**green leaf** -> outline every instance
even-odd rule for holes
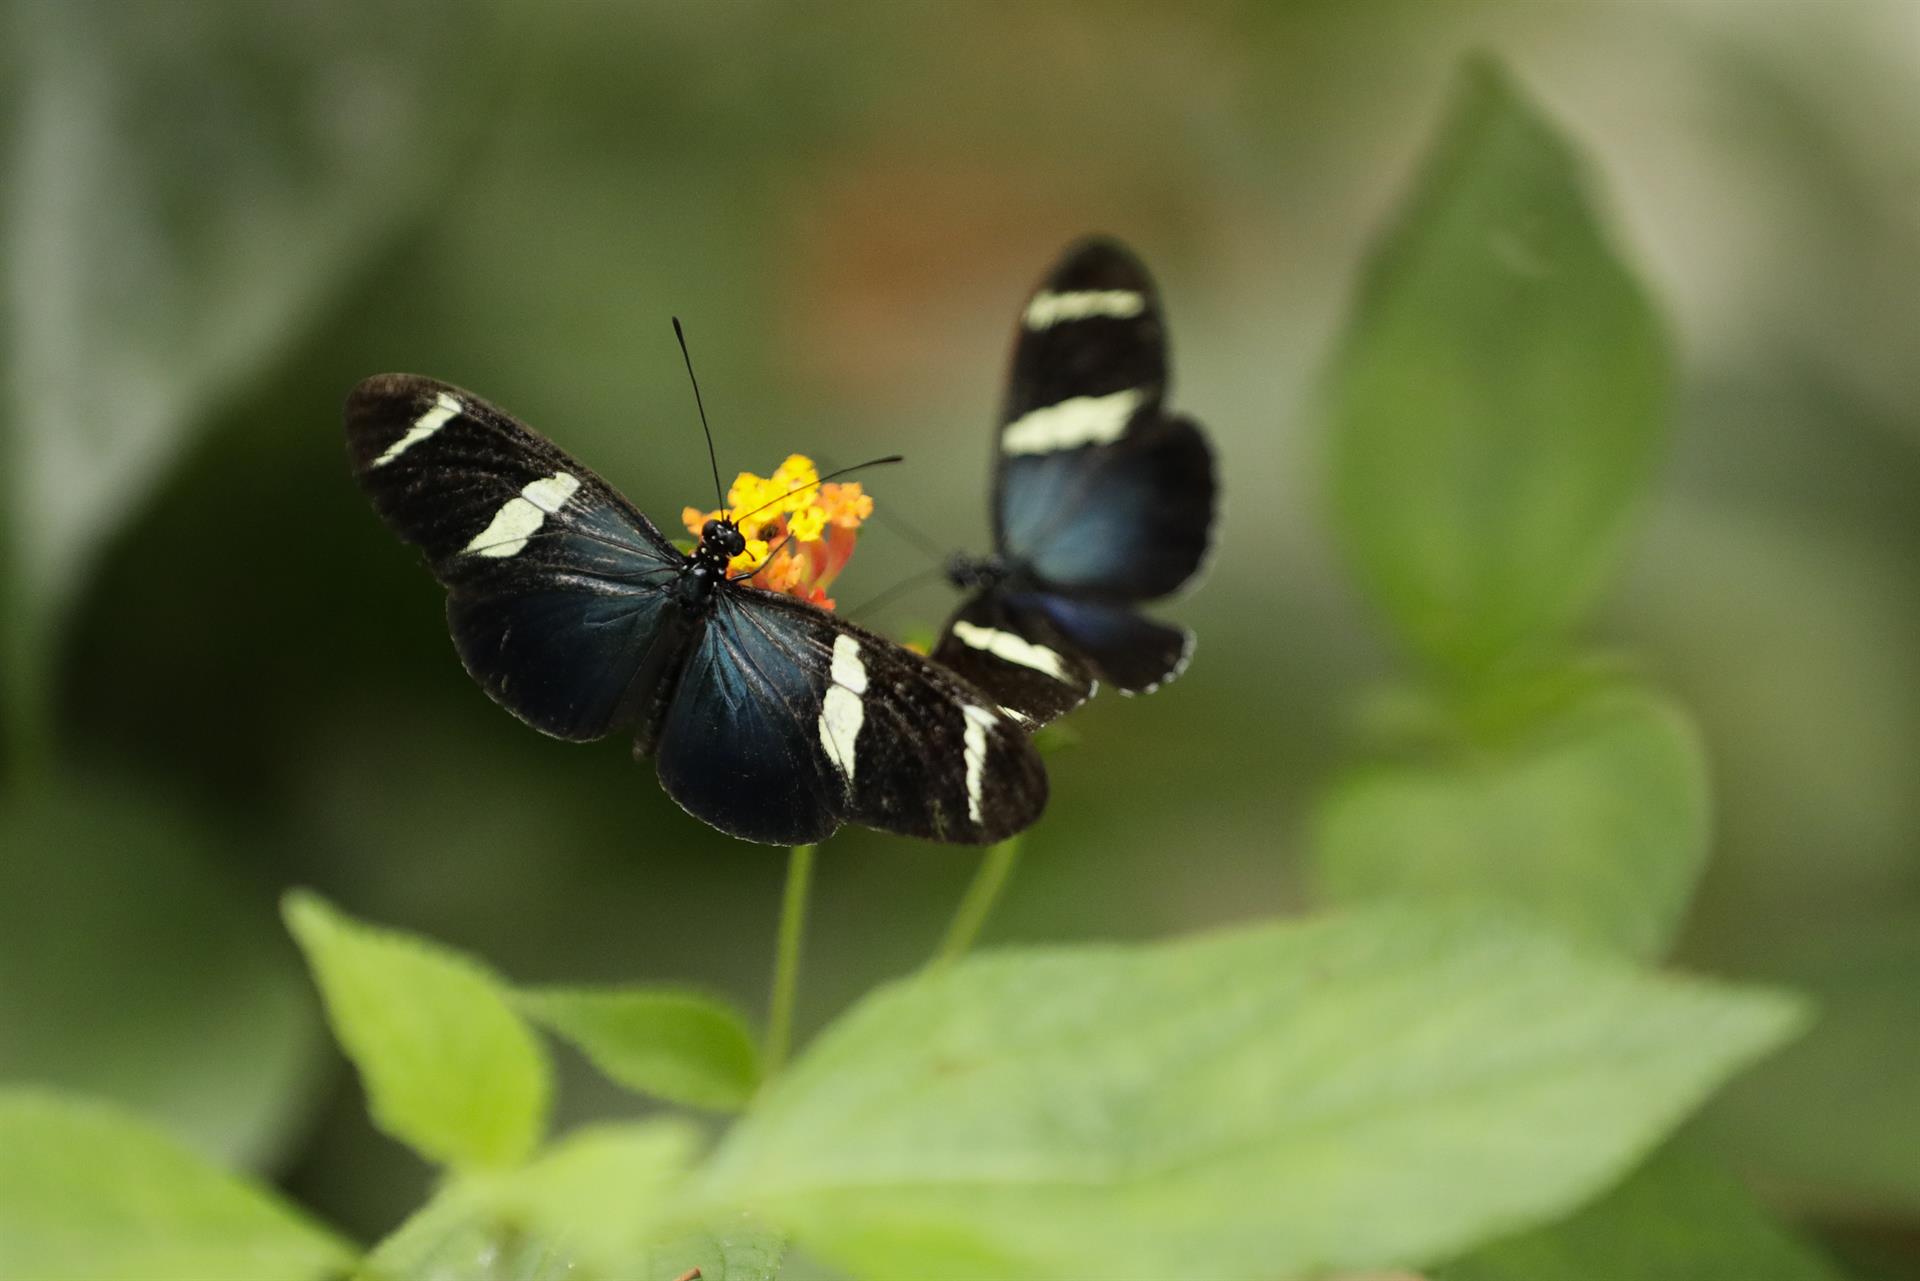
[[[1489,911],[1382,908],[1337,919],[1256,927],[1147,948],[1098,947],[990,954],[880,990],[830,1030],[788,1074],[776,1079],[718,1150],[695,1192],[719,1205],[743,1204],[789,1230],[802,1248],[869,1276],[968,1277],[1290,1277],[1427,1261],[1572,1208],[1633,1162],[1730,1073],[1781,1041],[1798,1023],[1796,1004],[1781,997],[1643,974]]]
[[[1497,66],[1485,60],[1470,63],[1424,175],[1369,266],[1332,378],[1333,479],[1340,532],[1365,584],[1411,646],[1430,659],[1468,675],[1522,650],[1544,647],[1579,618],[1616,557],[1625,520],[1665,436],[1671,364],[1661,326],[1643,292],[1607,244],[1592,208],[1581,160]]]
[[[204,0],[190,11],[128,8],[100,0],[14,6],[9,12],[6,176],[0,206],[6,276],[0,303],[0,571],[0,709],[23,749],[45,734],[54,636],[102,549],[234,391],[308,331],[347,282],[382,253],[456,167],[489,84],[484,46],[496,24],[476,7],[441,0],[397,10],[372,0],[349,0],[308,10],[296,20],[238,0]],[[305,411],[291,406],[278,425],[305,427]]]
[[[0,1277],[37,1281],[284,1281],[339,1276],[352,1264],[354,1250],[274,1195],[211,1166],[162,1131],[110,1105],[41,1091],[0,1090]]]
[[[1740,1281],[1840,1281],[1840,1274],[1825,1259],[1769,1218],[1735,1179],[1708,1161],[1677,1148],[1665,1150],[1608,1195],[1567,1220],[1499,1242],[1439,1271],[1434,1281],[1620,1281],[1627,1278],[1736,1278]]]
[[[677,1281],[697,1267],[702,1281],[773,1281],[780,1276],[786,1253],[786,1237],[768,1230],[743,1213],[724,1226],[711,1225],[700,1231],[684,1233],[650,1248],[647,1281]]]
[[[118,1102],[158,1122],[222,1163],[253,1166],[270,1161],[301,1122],[313,1096],[323,1037],[316,1006],[293,949],[273,925],[270,897],[254,893],[219,858],[220,844],[189,811],[117,781],[58,779],[36,790],[17,789],[0,805],[0,1081],[32,1082]]]
[[[622,1086],[676,1103],[720,1110],[737,1110],[745,1106],[759,1082],[758,1051],[742,1015],[718,1001],[692,993],[638,987],[602,989],[580,987],[522,990],[515,999],[522,1012],[579,1047],[600,1071]]]
[[[643,1255],[671,1210],[674,1187],[702,1143],[699,1129],[682,1121],[657,1120],[639,1123],[598,1125],[571,1134],[532,1165],[504,1180],[493,1196],[497,1212],[520,1218],[529,1235],[552,1240],[588,1265],[610,1276],[632,1275],[632,1263]]]
[[[1592,693],[1517,742],[1496,749],[1459,748],[1441,760],[1416,764],[1379,764],[1350,773],[1337,783],[1319,812],[1313,844],[1319,889],[1335,903],[1402,895],[1416,899],[1451,894],[1483,895],[1537,914],[1575,936],[1646,959],[1664,954],[1680,924],[1707,853],[1709,830],[1708,778],[1703,752],[1689,720],[1669,702],[1646,691],[1619,688]]]
[[[462,1178],[440,1192],[373,1251],[353,1281],[591,1281],[581,1275],[577,1260],[568,1252],[547,1240],[528,1237],[519,1221],[495,1215],[481,1191]]]
[[[506,1275],[523,1278],[629,1278],[645,1274],[664,1225],[671,1225],[678,1180],[701,1143],[698,1129],[679,1121],[656,1120],[637,1123],[594,1125],[567,1136],[527,1166],[506,1172],[479,1172],[458,1176],[430,1204],[376,1249],[369,1263],[375,1276],[467,1278]]]
[[[432,1160],[462,1168],[515,1165],[531,1152],[543,1134],[550,1095],[550,1066],[535,1035],[513,1010],[507,986],[475,960],[425,939],[358,923],[308,892],[289,893],[283,911],[320,987],[335,1034],[359,1070],[376,1124]]]

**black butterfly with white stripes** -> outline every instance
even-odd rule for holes
[[[1027,301],[1018,322],[1008,390],[997,439],[993,499],[995,553],[987,558],[954,557],[947,574],[956,586],[974,591],[949,620],[932,656],[1032,724],[1048,721],[1082,703],[1103,679],[1126,693],[1148,692],[1181,673],[1192,651],[1192,633],[1136,613],[1135,604],[1170,594],[1194,577],[1209,546],[1217,498],[1213,453],[1196,422],[1163,409],[1168,380],[1167,341],[1157,293],[1142,263],[1119,242],[1095,237],[1072,247]]]
[[[352,391],[344,412],[352,468],[382,519],[404,540],[421,548],[448,595],[448,624],[461,661],[490,697],[536,729],[563,740],[586,741],[631,729],[637,757],[654,756],[662,787],[691,815],[745,840],[788,845],[815,843],[846,822],[938,841],[975,844],[999,840],[1032,824],[1046,803],[1045,773],[1021,726],[984,693],[926,658],[805,602],[754,587],[727,567],[745,543],[734,518],[709,521],[692,553],[682,553],[613,488],[515,418],[467,391],[423,377],[390,373],[369,378]]]

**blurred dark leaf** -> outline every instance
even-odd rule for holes
[[[1643,486],[1665,428],[1670,366],[1661,327],[1641,289],[1604,240],[1579,157],[1496,66],[1471,63],[1419,185],[1371,262],[1333,375],[1334,481],[1340,531],[1366,585],[1410,645],[1434,662],[1471,674],[1517,651],[1549,646],[1585,609],[1618,550],[1624,517]]]
[[[1320,807],[1313,845],[1320,891],[1335,903],[1401,896],[1428,900],[1455,895],[1485,896],[1527,911],[1579,938],[1647,959],[1664,955],[1682,919],[1707,852],[1709,807],[1707,765],[1694,728],[1677,707],[1651,692],[1623,687],[1592,692],[1511,745],[1489,748],[1463,744],[1435,760],[1370,765],[1344,775]]]
[[[209,861],[217,842],[180,812],[118,785],[66,783],[0,805],[0,1080],[43,1083],[116,1100],[157,1119],[224,1161],[256,1166],[277,1153],[304,1108],[320,1038],[315,1011],[292,949],[276,934],[268,897],[249,894]]]
[[[0,1089],[0,1276],[35,1281],[318,1281],[343,1275],[357,1252],[271,1193],[222,1172],[150,1124],[111,1106],[65,1094]]]
[[[1643,975],[1488,912],[1380,909],[1317,922],[1250,928],[1161,945],[991,953],[879,990],[827,1031],[724,1140],[691,1192],[697,1201],[751,1205],[823,1257],[876,1277],[1305,1276],[1434,1256],[1575,1206],[1651,1145],[1725,1077],[1785,1038],[1798,1021],[1795,1003],[1774,995]]]
[[[102,543],[141,504],[221,400],[304,334],[333,297],[451,173],[470,125],[492,19],[486,7],[439,1],[396,8],[366,0],[264,7],[227,0],[161,8],[60,0],[15,6],[10,55],[20,70],[0,215],[6,248],[5,403],[0,408],[5,514],[0,530],[0,586],[5,586],[4,703],[22,739],[38,735],[54,634],[85,584]]]
[[[1832,1254],[1851,1281],[1912,1281],[1920,1258],[1920,1234],[1899,1222],[1840,1226],[1827,1225],[1821,1236],[1823,1246]]]
[[[284,907],[287,924],[306,954],[338,1040],[360,1071],[372,1116],[381,1127],[431,1160],[463,1169],[513,1166],[533,1151],[545,1129],[551,1093],[551,1068],[536,1035],[514,1011],[507,986],[473,958],[420,937],[361,924],[308,892],[290,893]]]
[[[1736,1281],[1840,1281],[1841,1274],[1812,1248],[1769,1218],[1737,1180],[1705,1159],[1677,1147],[1664,1150],[1609,1194],[1565,1221],[1501,1241],[1435,1273],[1436,1281]]]

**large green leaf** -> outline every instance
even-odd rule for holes
[[[759,1082],[758,1050],[740,1013],[716,1000],[688,992],[631,987],[627,988],[551,988],[520,991],[516,1000],[522,1012],[580,1047],[597,1068],[620,1085],[676,1103],[721,1110],[736,1110],[744,1106]]]
[[[1313,843],[1319,884],[1327,898],[1342,902],[1391,896],[1484,895],[1531,911],[1573,934],[1642,958],[1664,954],[1678,928],[1707,853],[1709,799],[1705,757],[1689,721],[1666,700],[1640,690],[1612,689],[1590,694],[1517,742],[1491,749],[1463,746],[1433,763],[1383,763],[1352,772],[1338,782],[1320,811]]]
[[[696,1267],[702,1281],[772,1281],[782,1275],[787,1246],[784,1236],[772,1232],[743,1213],[696,1231],[681,1232],[649,1249],[647,1281],[677,1281]]]
[[[49,1281],[293,1281],[340,1276],[353,1260],[354,1250],[270,1193],[220,1171],[150,1124],[107,1104],[30,1090],[0,1090],[0,1277]]]
[[[223,1162],[256,1166],[270,1159],[302,1118],[323,1049],[317,1010],[293,949],[274,927],[269,897],[253,894],[213,860],[220,842],[183,810],[111,780],[54,781],[32,795],[17,791],[0,803],[0,1081],[49,1085],[122,1103],[156,1120]]]
[[[1781,1040],[1797,1023],[1795,1004],[1776,996],[1645,975],[1488,910],[1381,908],[1343,918],[1251,928],[1153,947],[1061,949],[987,955],[880,990],[829,1031],[788,1074],[774,1081],[717,1152],[699,1190],[718,1204],[745,1204],[791,1230],[800,1246],[871,1276],[1038,1277],[1133,1275],[1282,1278],[1430,1260],[1573,1207],[1642,1153],[1730,1073]]]
[[[295,892],[286,897],[285,916],[319,984],[335,1034],[359,1070],[376,1124],[434,1161],[468,1169],[516,1164],[531,1152],[544,1132],[551,1087],[550,1065],[536,1036],[513,1010],[507,986],[471,957],[421,938],[356,922],[310,893]]]
[[[1698,1156],[1676,1149],[1664,1151],[1612,1192],[1565,1221],[1495,1243],[1437,1272],[1435,1281],[1658,1281],[1668,1278],[1726,1278],[1741,1281],[1839,1281],[1840,1274],[1812,1249],[1770,1219],[1734,1178]]]
[[[1496,66],[1471,63],[1419,184],[1371,262],[1334,371],[1332,391],[1334,480],[1340,532],[1366,585],[1409,643],[1433,661],[1467,672],[1551,640],[1579,616],[1613,561],[1629,507],[1642,488],[1664,434],[1670,374],[1664,334],[1642,291],[1608,245],[1595,216],[1580,158]]]
[[[487,84],[485,50],[494,26],[485,8],[442,1],[398,7],[357,0],[292,11],[225,0],[182,6],[124,6],[105,0],[10,5],[3,19],[9,80],[0,145],[0,272],[0,370],[0,676],[0,707],[23,738],[42,730],[53,630],[85,584],[92,561],[227,395],[295,341],[453,170]]]

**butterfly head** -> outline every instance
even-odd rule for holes
[[[680,572],[676,589],[680,603],[686,611],[696,614],[709,608],[719,587],[731,577],[729,570],[730,563],[746,549],[746,540],[735,522],[723,516],[705,522],[700,531],[700,540],[688,557]]]
[[[699,554],[717,559],[722,565],[726,564],[746,550],[747,540],[733,520],[722,517],[707,520],[701,528]]]

